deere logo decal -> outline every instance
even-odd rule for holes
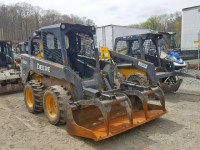
[[[43,65],[39,65],[41,64],[37,63],[37,69],[47,72],[50,72],[50,67]]]

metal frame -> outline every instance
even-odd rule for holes
[[[111,56],[117,64],[122,64],[126,62],[132,65],[132,69],[134,67],[142,70],[146,72],[148,77],[152,83],[153,87],[154,86],[158,85],[160,79],[167,78],[172,76],[172,77],[176,78],[177,72],[176,74],[175,69],[173,63],[174,62],[164,59],[160,58],[160,50],[159,39],[163,38],[161,34],[148,33],[146,34],[134,35],[130,36],[120,37],[116,38],[114,47],[114,51],[110,51]],[[140,49],[141,59],[135,58],[134,57],[121,54],[117,53],[116,50],[116,46],[118,41],[138,41],[139,43]],[[143,47],[144,41],[150,39],[151,39],[154,44],[155,44],[156,50],[156,55],[158,56],[153,56],[145,54]],[[169,89],[177,90],[182,82],[182,79],[178,79],[176,83],[173,85],[163,85],[165,89],[165,91],[167,91],[171,92],[172,90]],[[161,72],[157,72],[156,70],[156,66],[157,67],[161,68],[163,70]],[[146,65],[146,68],[138,64],[141,63],[141,62]],[[119,61],[119,59],[123,60],[123,63]],[[154,63],[156,59],[156,62],[157,66]],[[148,56],[148,60],[146,60],[147,58]]]

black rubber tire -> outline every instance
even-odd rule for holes
[[[137,74],[132,74],[128,79],[128,81],[134,82],[135,84],[140,85],[147,87],[149,86],[149,81],[146,76],[140,73],[135,73]]]
[[[27,82],[24,88],[24,98],[25,104],[27,108],[30,113],[39,113],[43,112],[43,99],[42,99],[44,92],[44,88],[43,84],[40,81],[32,80],[28,82]],[[33,107],[29,107],[27,103],[26,96],[26,90],[27,88],[31,88],[30,89],[33,95]]]
[[[54,85],[56,86],[52,86],[47,89],[44,94],[43,101],[43,108],[46,116],[51,124],[55,125],[59,125],[67,123],[66,122],[66,111],[67,105],[65,105],[71,101],[71,96],[68,91],[64,88],[60,86]],[[53,97],[55,101],[57,106],[56,109],[57,107],[56,112],[57,112],[56,117],[52,118],[48,113],[46,107],[46,99],[47,95],[49,95],[50,93]]]

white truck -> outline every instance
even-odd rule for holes
[[[107,26],[97,27],[96,31],[97,41],[97,47],[100,49],[101,46],[106,47],[110,49],[113,49],[114,43],[116,38],[119,37],[132,35],[141,34],[150,33],[153,31],[149,29],[142,29],[132,28],[127,26],[111,25],[105,25]]]
[[[197,34],[200,34],[200,5],[198,6],[197,6],[185,8],[182,9],[182,29],[181,46],[181,50],[184,51],[194,51],[198,50],[198,46],[194,44],[195,41],[199,41],[200,39],[200,35]]]

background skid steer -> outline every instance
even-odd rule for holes
[[[44,27],[29,37],[29,50],[28,54],[22,54],[22,79],[25,85],[24,92],[26,106],[31,113],[38,113],[44,111],[50,123],[57,125],[67,123],[66,129],[69,134],[89,138],[96,141],[108,138],[115,135],[145,123],[159,117],[167,112],[165,108],[165,99],[162,90],[158,87],[152,88],[148,88],[136,85],[131,82],[117,82],[115,75],[115,66],[112,64],[100,61],[99,60],[98,50],[94,48],[93,35],[95,32],[95,28],[91,26],[85,26],[76,24],[74,25],[64,23],[55,25]],[[43,43],[42,48],[36,48],[32,45],[36,40]],[[159,104],[151,104],[150,100],[153,100]]]
[[[109,51],[104,48],[101,49],[102,53],[101,55],[101,59],[107,59],[112,58],[118,67],[118,71],[123,75],[125,79],[136,83],[137,84],[145,86],[154,86],[158,85],[162,88],[164,92],[173,92],[177,91],[180,86],[182,82],[182,79],[179,79],[175,70],[173,62],[170,60],[164,59],[161,57],[163,53],[160,52],[160,48],[158,43],[162,36],[163,35],[150,33],[148,34],[136,35],[124,37],[120,37],[116,38],[114,47],[114,51]]]
[[[11,41],[0,41],[0,94],[11,92],[13,92],[23,90],[23,85],[21,81],[21,77],[20,68],[16,66],[15,62],[14,62],[12,50],[12,45]]]

